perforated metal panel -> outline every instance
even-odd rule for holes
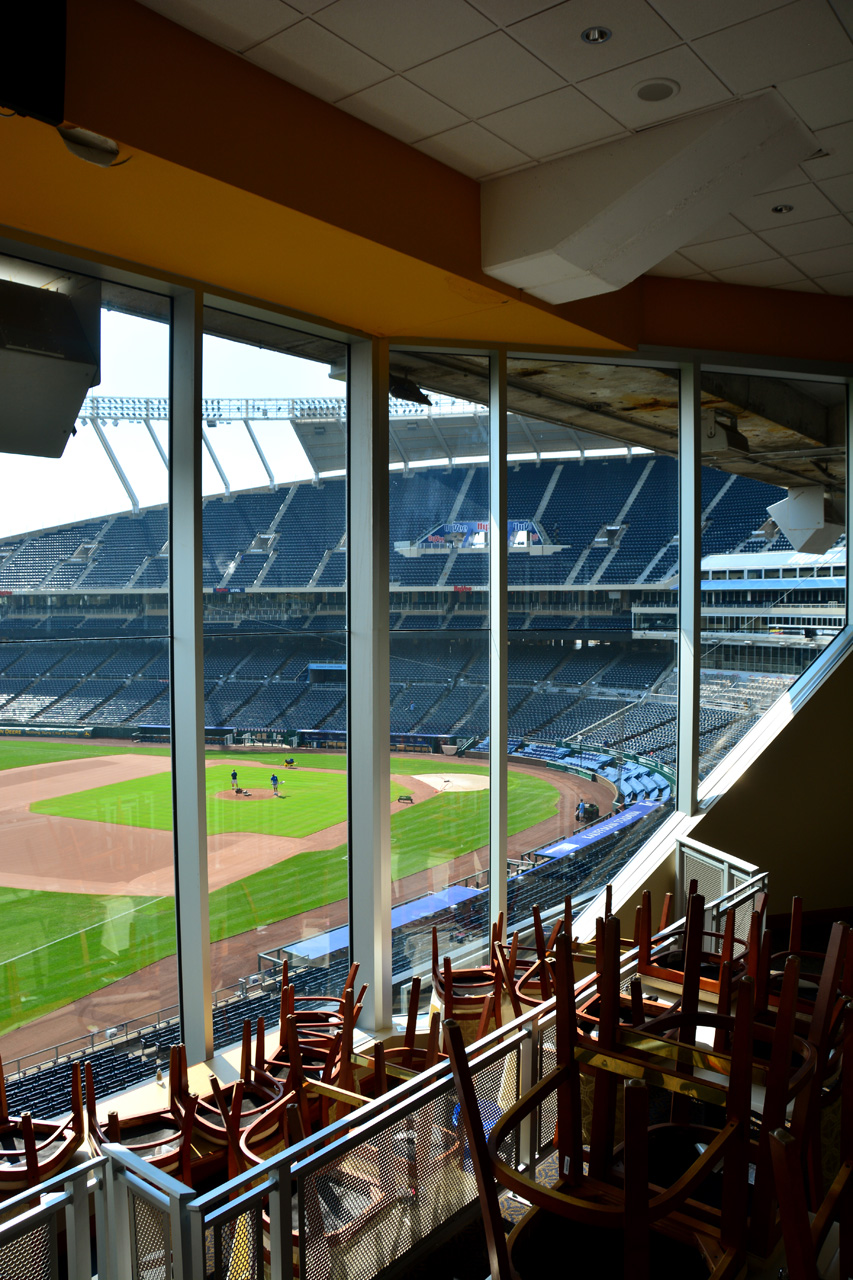
[[[169,1220],[167,1214],[151,1205],[145,1198],[131,1193],[130,1198],[130,1215],[133,1235],[132,1256],[134,1280],[171,1280],[171,1245]]]
[[[557,1096],[554,1090],[539,1109],[539,1123],[536,1148],[538,1156],[553,1143],[554,1135],[557,1122]],[[539,1080],[557,1068],[558,1064],[555,1043],[555,1028],[551,1027],[549,1032],[544,1033],[540,1041]]]
[[[300,1276],[308,1280],[368,1280],[400,1258],[454,1214],[477,1198],[477,1189],[455,1089],[450,1081],[446,1090],[338,1158],[297,1177],[297,1195],[300,1226]],[[475,1073],[475,1085],[485,1126],[490,1130],[501,1113],[517,1100],[519,1065],[517,1047],[507,1057]],[[510,1138],[501,1150],[505,1158],[516,1159],[517,1140]]]
[[[28,1233],[0,1247],[0,1277],[18,1280],[53,1280],[58,1274],[56,1259],[56,1220],[52,1218]]]
[[[208,1247],[206,1251],[206,1274],[233,1280],[264,1280],[264,1263],[261,1230],[262,1226],[260,1211],[256,1209],[248,1211],[208,1232]]]
[[[755,907],[755,895],[735,910],[735,936],[745,943],[748,937],[752,912]],[[734,872],[732,876],[732,888],[737,889],[743,886],[750,877]],[[735,955],[741,954],[745,947],[736,947]]]
[[[684,856],[684,875],[685,887],[694,878],[697,882],[698,892],[703,895],[706,903],[719,898],[725,891],[725,872],[722,865],[710,862],[687,849]]]

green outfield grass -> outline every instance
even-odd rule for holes
[[[263,769],[247,764],[258,757],[241,757],[237,766],[238,782],[251,790],[270,789],[270,775],[274,770],[280,778],[280,800],[238,800],[218,797],[217,792],[231,792],[230,764],[210,764],[206,771],[208,833],[251,832],[301,838],[347,818],[346,774],[342,768],[325,771],[321,762],[334,757],[312,757],[311,767],[287,770],[272,758],[260,759]],[[170,773],[166,773],[81,791],[32,804],[31,809],[35,812],[78,819],[164,830],[172,829],[172,794]],[[402,774],[445,772],[488,773],[484,767],[468,767],[457,761],[451,770],[427,760],[394,757],[391,772]],[[392,797],[405,793],[405,787],[390,783]],[[208,762],[218,758],[208,755]],[[484,798],[486,793],[472,793]]]
[[[5,926],[0,947],[0,1033],[8,1031],[175,952],[174,899],[54,893],[0,888],[0,909]],[[303,852],[210,894],[211,937],[214,941],[273,924],[315,907],[347,897],[347,846],[342,844],[332,849]],[[488,791],[442,793],[391,816],[392,876],[396,879],[445,862],[488,843]],[[230,767],[208,769],[208,807],[215,815],[266,813],[275,822],[297,821],[310,832],[335,821],[321,796],[345,807],[344,757],[337,756],[333,775],[277,769],[286,793],[299,786],[301,801],[245,803],[216,799],[214,793],[230,785]],[[138,816],[155,813],[161,802],[147,790],[153,782],[164,786],[168,802],[168,774],[120,786],[85,792],[32,806],[42,812],[69,812],[68,802],[83,800],[84,811],[70,815],[93,817],[93,809],[107,822],[106,809],[121,800],[128,816],[131,804],[127,786],[140,787],[132,803]],[[509,834],[522,831],[556,812],[558,792],[547,780],[510,772],[508,782]],[[436,772],[488,773],[485,767],[450,761],[395,756],[391,771],[401,774]],[[258,939],[259,945],[275,945],[288,939],[277,936]],[[219,830],[252,830],[258,827],[230,826]],[[392,783],[391,795],[402,794],[402,787]],[[268,775],[251,769],[268,785]],[[321,757],[311,757],[311,765],[318,768]]]
[[[97,745],[88,740],[58,742],[48,739],[0,738],[0,771],[20,767],[109,755],[139,754],[170,755],[169,747],[148,747],[108,745]]]

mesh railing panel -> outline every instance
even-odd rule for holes
[[[725,875],[724,868],[718,864],[713,864],[686,849],[684,857],[684,879],[687,884],[695,878],[698,891],[708,903],[722,896],[725,890]]]
[[[0,1247],[0,1277],[18,1280],[51,1280],[55,1274],[53,1263],[55,1255],[55,1218],[39,1225],[35,1229]]]
[[[133,1233],[133,1273],[135,1280],[171,1280],[171,1247],[169,1218],[166,1213],[150,1204],[145,1198],[131,1193],[130,1198],[131,1218]]]
[[[545,1149],[552,1145],[557,1121],[557,1095],[555,1090],[547,1097],[538,1111],[538,1128],[536,1148],[537,1156],[541,1155]],[[555,1041],[556,1028],[552,1026],[542,1033],[539,1049],[538,1080],[555,1070],[558,1064]]]
[[[477,1188],[455,1089],[451,1082],[446,1089],[343,1155],[296,1177],[301,1231],[301,1279],[309,1280],[370,1280],[477,1198]],[[506,1056],[476,1072],[474,1079],[485,1127],[490,1130],[500,1114],[518,1099],[519,1057],[517,1046]],[[512,1135],[502,1147],[500,1155],[517,1163],[517,1139]]]
[[[259,1207],[247,1211],[228,1221],[207,1230],[205,1234],[205,1276],[215,1276],[227,1280],[265,1280],[261,1211]]]
[[[755,907],[755,893],[751,898],[735,909],[735,936],[745,942],[748,937],[752,914]],[[751,877],[747,875],[740,875],[735,872],[732,877],[732,888],[737,889],[742,887]],[[741,953],[746,948],[736,948],[736,955]]]

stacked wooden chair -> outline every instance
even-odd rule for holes
[[[71,1114],[66,1121],[40,1120],[26,1111],[19,1116],[9,1115],[2,1063],[0,1059],[0,1198],[25,1190],[60,1173],[69,1163],[84,1140],[85,1132],[80,1067],[79,1063],[73,1063],[71,1071]]]
[[[498,1120],[486,1141],[473,1081],[458,1026],[452,1022],[445,1028],[483,1210],[494,1280],[540,1275],[544,1257],[571,1256],[579,1270],[588,1266],[603,1274],[644,1278],[660,1268],[678,1276],[711,1275],[717,1280],[738,1274],[746,1244],[746,1188],[751,1068],[752,1004],[750,983],[740,1001],[731,1054],[698,1054],[703,1070],[692,1070],[698,1051],[687,1052],[682,1042],[637,1033],[619,1022],[615,1007],[603,1008],[598,1038],[582,1035],[576,1019],[571,943],[564,934],[556,940],[557,1067]],[[725,1107],[725,1125],[673,1184],[664,1189],[649,1185],[648,1089],[651,1084],[677,1095],[687,1092]],[[558,1117],[556,1138],[561,1176],[556,1186],[549,1188],[507,1163],[498,1155],[503,1140],[555,1093]],[[534,1206],[505,1240],[495,1180]],[[593,1077],[592,1130],[587,1172],[581,1120],[581,1070]],[[725,1213],[698,1203],[695,1192],[713,1174],[722,1160]],[[615,1097],[621,1089],[624,1102],[624,1144],[615,1144]],[[618,941],[618,921],[613,921],[608,939]]]

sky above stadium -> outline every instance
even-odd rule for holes
[[[80,426],[59,460],[0,453],[3,476],[3,499],[0,505],[0,538],[131,509],[129,499],[92,426]],[[207,397],[250,398],[343,397],[344,383],[329,379],[327,366],[215,337],[204,338],[203,394]],[[168,389],[168,327],[164,324],[113,311],[102,311],[101,383],[90,392],[93,396],[166,397]],[[167,501],[167,473],[155,446],[143,424],[121,422],[104,430],[142,507]],[[269,479],[242,423],[221,424],[208,433],[233,490],[265,486]],[[278,483],[311,478],[313,472],[288,421],[257,422],[253,426]],[[203,493],[224,493],[224,486],[206,450],[203,457]],[[166,422],[155,427],[162,446],[167,449]]]

